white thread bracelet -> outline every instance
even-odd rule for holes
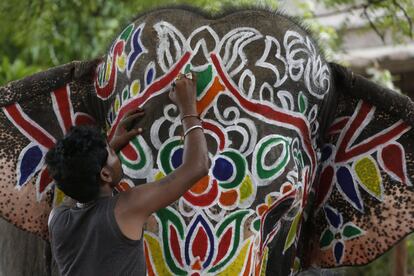
[[[185,139],[185,138],[189,133],[195,129],[196,129],[198,128],[203,130],[203,127],[200,125],[197,125],[193,126],[186,130],[183,136],[183,139]]]

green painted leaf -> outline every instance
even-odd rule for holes
[[[134,24],[129,24],[131,25],[127,26],[121,34],[120,37],[121,40],[123,40],[127,41],[129,38],[133,30]]]
[[[161,150],[159,152],[159,157],[158,162],[159,168],[163,170],[164,174],[167,175],[173,171],[173,168],[170,161],[171,159],[171,154],[174,149],[175,148],[179,146],[181,142],[179,138],[174,138],[169,140],[166,144],[162,146]]]
[[[329,247],[334,239],[334,235],[330,229],[328,228],[326,228],[324,232],[322,234],[320,240],[320,248],[322,248]]]
[[[209,270],[209,272],[213,272],[217,271],[228,264],[233,258],[239,248],[240,241],[242,232],[240,230],[242,229],[241,225],[244,220],[247,216],[253,212],[252,210],[241,210],[236,212],[225,218],[223,222],[219,226],[217,229],[216,235],[219,240],[229,227],[233,227],[234,231],[233,242],[226,255],[220,262]]]
[[[169,241],[169,225],[172,224],[177,230],[179,236],[183,241],[184,237],[184,227],[185,223],[179,215],[176,210],[175,210],[170,207],[166,207],[168,208],[161,209],[156,212],[156,216],[159,220],[161,225],[162,235],[162,240],[163,250],[165,255],[165,259],[169,268],[170,268],[174,275],[187,275],[186,271],[176,265],[173,259],[173,255],[170,248],[168,241]]]
[[[256,230],[258,232],[260,229],[261,222],[260,219],[256,219],[255,221],[254,219],[253,226],[254,230]]]
[[[122,102],[125,102],[129,97],[129,91],[128,86],[126,87],[125,88],[122,93]]]
[[[206,69],[200,72],[196,72],[197,74],[197,87],[196,92],[197,90],[197,96],[200,96],[205,89],[212,80],[213,76],[212,70],[212,66],[210,64]]]
[[[299,111],[304,114],[306,112],[308,105],[308,101],[306,96],[304,96],[303,92],[300,92],[298,96],[298,99]]]
[[[346,223],[348,224],[345,224],[342,230],[342,234],[346,240],[355,238],[362,235],[364,232],[363,230],[351,223]]]
[[[136,160],[130,160],[126,158],[127,157],[122,154],[122,150],[118,155],[122,164],[133,170],[139,170],[143,168],[147,163],[147,157],[143,148],[141,144],[140,140],[144,140],[141,137],[137,136],[131,140],[132,145],[134,149],[138,152],[139,160],[138,162],[133,162]]]

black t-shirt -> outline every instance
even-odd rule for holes
[[[49,225],[49,229],[51,238],[52,252],[62,275],[146,275],[146,269],[142,238],[136,241],[128,238],[123,235],[115,219],[114,211],[115,203],[119,196],[100,198],[90,205],[80,208],[58,207]]]

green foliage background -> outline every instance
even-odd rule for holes
[[[53,0],[16,0],[14,1],[0,1],[0,85],[48,68],[75,60],[82,60],[94,58],[104,54],[112,39],[123,26],[135,16],[141,12],[158,7],[179,4],[190,4],[215,13],[229,6],[258,6],[276,9],[280,3],[276,0],[168,0]],[[380,34],[387,30],[391,30],[396,42],[400,42],[412,36],[411,18],[414,18],[414,0],[317,0],[316,2],[338,11],[350,6],[365,8],[366,15],[371,16],[372,24],[367,24],[367,28],[373,28]],[[319,38],[328,58],[341,49],[341,40],[343,32],[317,23],[315,18],[320,15],[311,1],[301,0],[294,0],[300,10],[301,16]],[[368,266],[356,268],[340,269],[335,272],[344,275],[390,275],[392,269],[390,252]],[[409,272],[414,274],[414,238],[407,238]],[[389,73],[382,74],[376,71],[375,76],[377,81],[392,87],[392,83]],[[346,29],[347,23],[342,28]]]

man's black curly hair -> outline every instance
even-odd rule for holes
[[[55,180],[57,185],[65,194],[82,203],[88,202],[97,198],[99,194],[100,180],[100,171],[105,164],[108,156],[106,139],[97,128],[85,126],[78,126],[72,128],[63,139],[59,140],[53,148],[46,154],[46,163],[51,177]]]

